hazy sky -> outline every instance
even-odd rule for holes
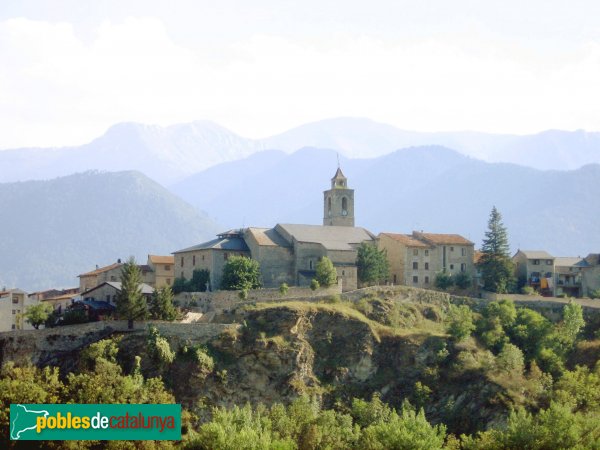
[[[367,117],[406,129],[426,131],[469,130],[516,133],[528,133],[550,128],[600,130],[600,1],[505,0],[483,2],[479,0],[393,1],[185,0],[162,1],[2,0],[0,4],[0,148],[81,144],[103,133],[113,122],[130,121],[164,125],[209,118],[246,137],[264,137],[310,121],[339,116]]]

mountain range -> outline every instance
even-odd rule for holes
[[[441,132],[433,133],[406,131],[393,126],[359,118],[337,118],[306,124],[275,136],[257,140],[244,138],[223,127],[208,121],[201,121],[164,127],[127,123],[115,124],[102,136],[85,145],[59,148],[25,148],[0,151],[0,167],[9,169],[0,172],[0,183],[36,179],[48,179],[88,170],[122,171],[137,170],[164,185],[169,185],[217,164],[242,159],[260,151],[272,149],[290,153],[304,147],[328,148],[350,158],[371,158],[385,155],[397,150],[413,146],[441,145],[453,149],[464,155],[490,162],[507,162],[539,169],[575,169],[590,163],[600,163],[600,132],[550,130],[530,135],[493,134],[470,132]]]
[[[110,173],[88,172],[45,181],[34,181],[0,184],[0,210],[4,213],[0,222],[0,287],[19,287],[29,291],[54,287],[67,287],[78,285],[77,275],[94,269],[96,265],[106,265],[134,255],[139,263],[145,264],[148,253],[169,255],[173,251],[210,238],[220,229],[212,220],[155,182],[138,172],[124,172]]]
[[[495,205],[503,215],[509,234],[512,249],[544,249],[555,255],[585,255],[600,248],[600,201],[600,165],[595,164],[568,171],[549,171],[502,163],[489,163],[464,156],[453,150],[437,146],[406,148],[377,158],[353,159],[342,157],[340,163],[355,193],[356,224],[376,233],[383,232],[409,233],[413,230],[462,234],[480,246],[491,209]],[[329,189],[329,181],[335,171],[336,154],[334,150],[304,148],[290,155],[273,151],[255,154],[243,160],[217,165],[172,186],[173,191],[187,201],[206,211],[225,227],[272,226],[277,222],[321,224],[323,212],[323,190]]]

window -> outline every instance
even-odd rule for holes
[[[12,314],[15,315],[16,314],[16,310],[12,310]]]
[[[342,200],[342,214],[343,216],[347,216],[348,212],[347,204],[347,200],[346,197],[343,197]]]
[[[184,279],[185,277],[184,278],[184,273],[182,270],[181,273],[180,278]]]
[[[425,276],[424,284],[425,282],[425,284],[429,284],[429,276]]]
[[[425,256],[429,256],[429,250],[425,250],[425,252],[424,250]]]
[[[416,284],[418,283],[418,276],[413,276],[413,283]]]
[[[342,276],[345,276],[345,270],[342,270]]]
[[[12,303],[14,304],[18,304],[19,302],[19,300],[17,296],[15,295],[13,296],[12,297]]]
[[[552,260],[546,260],[546,265],[552,265]]]
[[[311,260],[309,260],[309,269],[312,270],[313,268],[313,261]]]
[[[111,277],[111,281],[116,281],[116,276],[111,276],[110,279]]]
[[[395,273],[393,276],[393,283],[396,284],[397,282],[397,276]]]
[[[205,258],[205,255],[202,255],[202,259],[204,262]]]
[[[452,252],[454,251],[454,247],[452,245],[450,248],[451,253]]]
[[[427,262],[425,262],[424,266],[425,270],[429,270],[429,263]]]
[[[184,258],[182,255],[180,263],[182,268],[184,265]]]
[[[454,265],[452,264],[450,264],[450,270],[454,270]]]
[[[332,208],[331,199],[332,198],[328,197],[328,216],[330,217],[332,214]]]
[[[540,265],[540,260],[538,259],[534,259],[533,261],[533,265]]]
[[[461,248],[461,254],[462,256],[466,256],[466,248]]]
[[[413,262],[412,267],[413,265],[413,270],[418,270],[418,262]]]
[[[171,285],[171,279],[169,278],[166,279],[166,284],[169,285]]]
[[[171,270],[171,266],[169,265],[165,265],[164,268],[165,271],[169,271]]]
[[[461,272],[466,272],[466,263],[461,263]]]
[[[110,302],[111,296],[110,295],[106,295],[106,302]]]
[[[11,327],[12,330],[15,330],[16,329],[16,325],[14,324],[12,324]]]
[[[196,264],[196,257],[197,256],[193,255],[193,260],[192,265],[195,266]]]
[[[418,249],[413,249],[413,254],[414,256],[418,256]]]

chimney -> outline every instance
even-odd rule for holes
[[[120,257],[117,261],[117,263],[121,264],[121,260]]]
[[[97,263],[95,267],[96,267],[96,270],[100,268],[99,267]]]

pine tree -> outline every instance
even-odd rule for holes
[[[514,282],[514,265],[510,257],[510,250],[507,231],[502,221],[502,217],[494,205],[488,223],[488,231],[486,231],[481,250],[483,254],[478,263],[482,273],[482,277],[485,289],[489,291],[500,293],[505,293],[512,289]]]
[[[133,320],[146,318],[147,312],[147,307],[146,300],[142,294],[141,287],[141,272],[132,256],[122,267],[121,276],[121,290],[117,296],[116,305],[119,317],[128,319],[128,328],[133,329]]]
[[[177,311],[173,303],[173,292],[169,286],[164,286],[154,291],[151,301],[149,310],[152,318],[155,319],[173,321],[177,316]]]

